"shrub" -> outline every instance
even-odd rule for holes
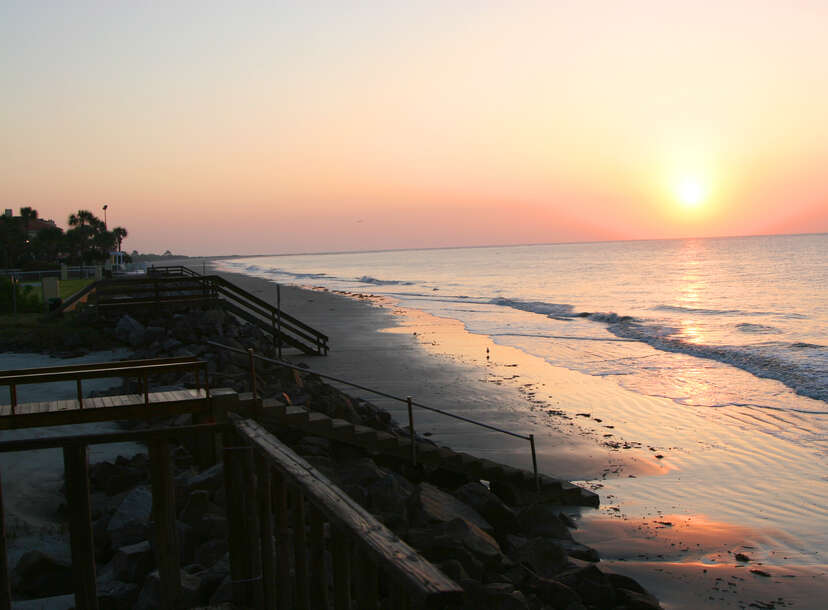
[[[16,284],[15,288],[16,294],[16,309],[18,313],[36,313],[44,311],[38,292],[31,286]],[[14,312],[14,301],[12,297],[12,291],[11,280],[8,278],[0,278],[0,313],[9,314]]]

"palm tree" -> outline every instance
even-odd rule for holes
[[[24,224],[25,236],[28,240],[30,221],[38,218],[38,211],[29,206],[21,207],[20,211],[20,215],[23,220]]]
[[[118,252],[121,252],[121,246],[122,240],[128,236],[128,233],[126,229],[122,227],[115,227],[112,232],[114,236],[117,241],[118,247]]]

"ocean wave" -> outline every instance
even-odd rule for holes
[[[816,360],[796,362],[781,356],[777,349],[782,346],[777,344],[754,346],[718,346],[688,342],[660,331],[664,328],[631,320],[608,323],[608,330],[619,337],[638,340],[662,351],[685,354],[717,361],[745,370],[759,377],[777,380],[794,390],[798,394],[828,402],[828,370]]]
[[[740,323],[735,326],[740,331],[753,334],[776,334],[781,332],[778,328],[766,325],[749,323]]]
[[[538,314],[550,316],[573,317],[573,305],[541,302],[537,301],[524,301],[515,299],[503,298],[496,298],[489,301],[490,304],[507,307]]]
[[[356,279],[357,282],[370,284],[377,285],[413,285],[413,283],[405,281],[397,280],[383,280],[372,277],[366,275]]]

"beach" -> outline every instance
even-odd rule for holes
[[[459,321],[400,306],[387,296],[314,288],[312,278],[303,287],[281,285],[282,308],[330,336],[331,351],[326,358],[287,356],[316,370],[401,397],[412,396],[417,401],[516,432],[536,434],[540,472],[576,481],[601,494],[601,509],[578,511],[579,539],[601,551],[602,565],[636,578],[661,600],[665,608],[730,607],[822,607],[816,601],[826,590],[826,565],[818,551],[824,532],[808,503],[796,501],[822,489],[820,465],[803,450],[797,455],[781,434],[751,453],[740,448],[756,442],[758,437],[732,425],[732,413],[717,422],[706,410],[688,405],[677,422],[673,401],[665,397],[646,396],[626,388],[611,377],[598,377],[563,368],[477,333],[469,333]],[[526,442],[415,409],[415,429],[441,444],[523,468],[532,466]],[[249,275],[219,272],[271,304],[276,300],[275,282]],[[407,424],[406,404],[349,390],[390,411],[398,422]],[[741,486],[764,489],[769,499],[765,506],[743,504]],[[763,476],[778,460],[797,464],[794,475],[780,471],[776,477]],[[669,441],[655,445],[646,441],[662,428],[659,438]],[[803,482],[810,478],[818,483],[808,492]],[[734,559],[738,552],[749,561]],[[810,534],[810,545],[801,541]]]

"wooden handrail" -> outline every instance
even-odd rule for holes
[[[321,519],[330,523],[332,539],[343,535],[348,546],[352,544],[364,560],[347,566],[348,576],[342,590],[333,591],[336,598],[349,597],[351,571],[362,580],[361,595],[376,607],[377,573],[390,579],[390,584],[410,605],[399,607],[438,608],[462,602],[463,590],[387,528],[322,474],[254,420],[246,419],[231,413],[230,422],[239,437],[253,449],[253,453],[277,474],[281,484],[294,488],[294,531],[304,534],[294,538],[294,551],[302,569],[296,568],[294,607],[309,607],[304,595],[308,584],[326,591],[310,591],[311,601],[327,594],[326,579],[318,580],[317,571],[324,565],[313,559],[325,550],[319,547],[325,543]],[[247,566],[256,565],[259,570],[267,563],[258,548],[258,540],[248,540],[246,548],[242,539],[236,551],[237,556],[247,548],[253,558]],[[246,499],[241,502],[253,502],[264,493],[270,496],[271,488],[257,490],[254,476],[249,479]],[[305,512],[310,520],[310,540],[305,547]],[[334,547],[334,571],[342,559]],[[271,543],[261,545],[264,556],[272,551]],[[305,571],[306,554],[312,555],[307,564],[311,572],[309,579]],[[277,578],[275,574],[261,574],[264,581]],[[285,516],[277,514],[277,523]],[[334,574],[334,583],[341,580]]]

